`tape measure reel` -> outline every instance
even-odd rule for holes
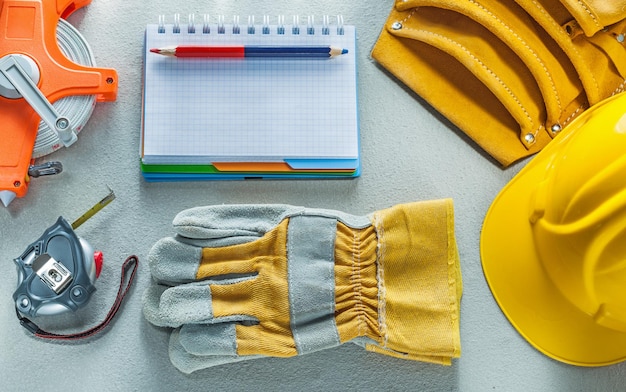
[[[90,47],[83,37],[73,26],[63,19],[59,19],[57,30],[57,40],[60,49],[67,58],[78,64],[93,67],[97,66],[96,65],[93,53]],[[88,121],[92,113],[96,103],[96,95],[74,95],[62,98],[53,103],[53,107],[57,110],[59,114],[70,120],[70,126],[76,133],[80,132]],[[64,146],[57,135],[44,121],[40,121],[32,157],[37,158],[44,156],[56,151]]]
[[[96,67],[93,53],[82,35],[67,22],[66,18],[78,9],[88,4],[92,0],[0,0],[0,66],[0,122],[3,128],[4,143],[0,144],[0,200],[6,207],[17,197],[25,197],[32,178],[44,175],[60,173],[62,166],[57,162],[38,165],[33,160],[75,143],[78,134],[84,127],[93,112],[96,102],[115,100],[117,95],[117,72],[113,69]]]

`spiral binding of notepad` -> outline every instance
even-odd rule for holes
[[[293,15],[291,24],[286,24],[284,15],[279,15],[275,24],[271,24],[271,17],[265,14],[262,19],[262,23],[256,23],[255,16],[251,15],[247,17],[247,24],[242,25],[241,19],[239,15],[233,16],[232,23],[226,23],[224,15],[217,15],[213,20],[209,14],[203,14],[201,23],[196,22],[195,14],[189,14],[187,23],[181,23],[181,19],[180,14],[175,14],[173,18],[173,23],[167,25],[165,15],[159,15],[158,26],[159,33],[165,33],[167,28],[171,26],[172,32],[175,34],[180,33],[185,30],[189,34],[226,34],[227,32],[233,34],[245,34],[252,35],[257,34],[266,35],[275,34],[282,35],[287,34],[298,35],[302,34],[311,35],[319,34],[324,35],[330,35],[332,30],[335,30],[337,35],[344,35],[344,23],[343,16],[338,15],[334,18],[324,15],[320,24],[316,24],[315,16],[308,15],[305,22],[299,15]]]

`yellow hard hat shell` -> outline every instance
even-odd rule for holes
[[[550,357],[563,362],[583,366],[602,366],[626,360],[626,92],[603,101],[589,109],[570,124],[511,180],[493,201],[484,221],[480,243],[483,271],[494,297],[505,315],[522,336],[537,349]]]

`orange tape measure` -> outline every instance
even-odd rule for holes
[[[64,32],[82,38],[64,19],[83,6],[89,4],[92,0],[0,0],[0,81],[0,123],[2,127],[2,139],[0,143],[0,200],[6,206],[16,197],[22,197],[26,195],[31,177],[39,175],[28,172],[36,157],[54,151],[64,145],[69,146],[76,140],[76,136],[86,121],[95,101],[115,101],[117,93],[117,72],[112,69],[94,67],[90,56],[83,60],[74,58],[71,50],[59,43],[58,35]],[[33,152],[36,143],[41,141],[46,126],[51,129],[54,136],[59,138],[60,142],[35,150],[35,157]],[[77,96],[84,97],[77,113],[64,109],[65,102]],[[42,169],[37,173],[57,172],[59,168],[52,166]]]

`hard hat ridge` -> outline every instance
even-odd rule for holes
[[[548,356],[567,363],[585,366],[601,366],[626,360],[626,225],[626,92],[599,103],[566,127],[558,137],[523,168],[497,196],[486,216],[481,237],[481,255],[485,276],[496,300],[511,323],[531,344]]]

